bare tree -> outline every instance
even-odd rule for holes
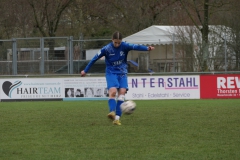
[[[80,28],[85,31],[85,35],[90,36],[107,36],[111,35],[113,31],[118,30],[122,32],[123,34],[127,36],[152,25],[162,24],[166,24],[171,21],[169,17],[167,12],[172,10],[170,8],[176,3],[175,0],[158,0],[160,1],[152,0],[126,0],[122,1],[116,0],[84,0],[77,3],[80,5],[76,5],[81,11],[79,22],[82,21],[84,22],[83,27]],[[74,11],[79,12],[79,9]]]
[[[0,16],[1,33],[1,37],[3,38],[7,38],[9,39],[13,37],[14,36],[16,37],[20,31],[19,30],[19,14],[18,16],[16,10],[19,5],[17,4],[20,2],[16,2],[12,0],[8,1],[7,0],[3,0],[2,2],[1,0],[0,10],[1,18]]]
[[[42,1],[34,0],[27,0],[28,4],[31,6],[35,22],[35,27],[38,28],[43,37],[54,37],[57,35],[56,34],[62,14],[73,1],[74,0],[46,0]],[[49,48],[50,58],[53,58],[54,49],[55,43],[54,39],[49,39],[48,42]]]
[[[225,31],[227,35],[227,42],[227,46],[231,48],[231,52],[229,53],[227,58],[230,59],[235,59],[233,60],[235,63],[233,71],[234,70],[239,70],[240,68],[240,9],[239,11],[240,5],[238,0],[230,0],[225,12],[222,12],[216,15],[221,18],[219,20],[227,26],[231,28],[230,33],[229,31]],[[231,38],[230,42],[228,39]],[[229,66],[231,66],[230,64]]]
[[[195,28],[197,27],[187,26],[175,26],[172,32],[174,32],[177,40],[178,42],[179,50],[176,54],[176,58],[181,62],[181,71],[189,72],[198,71],[199,71],[199,62],[200,60],[197,53],[198,46],[197,46],[199,38],[199,31]]]
[[[182,5],[184,9],[187,13],[192,22],[198,29],[201,32],[202,36],[202,40],[201,57],[202,57],[201,64],[202,71],[206,71],[209,69],[209,65],[207,61],[209,56],[208,43],[209,26],[209,22],[211,18],[212,15],[221,10],[221,9],[224,5],[228,4],[228,2],[221,0],[204,0],[198,1],[194,0],[190,1],[186,0],[175,0],[181,2]]]
[[[69,5],[73,0],[45,0],[40,2],[37,0],[27,0],[32,9],[34,18],[35,20],[36,26],[40,31],[42,35],[42,36],[46,37],[51,36],[49,37],[54,37],[56,36],[56,32],[58,28],[58,25],[61,19],[62,14]]]

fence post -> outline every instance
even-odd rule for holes
[[[226,32],[225,32],[224,45],[225,51],[224,49],[225,55],[225,72],[227,72],[227,66],[228,68],[227,59],[227,52],[226,39]]]
[[[70,36],[69,39],[69,74],[73,74],[73,36]]]
[[[15,38],[13,38],[12,41],[12,73],[13,75],[17,75],[17,43]]]
[[[79,58],[82,59],[83,59],[83,38],[84,40],[83,35],[81,32],[80,37],[80,46],[79,44],[80,48],[80,53]]]
[[[172,35],[173,41],[173,62],[174,72],[176,72],[176,70],[175,66],[176,68],[175,63],[175,34]]]
[[[40,56],[41,54],[40,61],[40,74],[43,75],[44,75],[44,59],[45,61],[44,52],[44,39],[42,36],[40,39]]]

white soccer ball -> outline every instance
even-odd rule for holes
[[[134,101],[128,100],[130,101],[126,101],[121,104],[121,106],[120,106],[123,113],[128,115],[133,113],[136,108],[136,103]]]

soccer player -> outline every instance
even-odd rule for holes
[[[129,51],[131,50],[146,51],[150,51],[154,49],[154,47],[150,46],[139,45],[122,42],[122,34],[119,32],[115,32],[112,36],[112,42],[103,47],[92,59],[85,68],[85,69],[81,71],[81,76],[85,76],[86,74],[89,70],[92,65],[99,59],[104,56],[105,56],[105,60],[106,66],[105,74],[106,78],[107,86],[109,94],[109,98],[108,103],[110,113],[106,116],[112,120],[113,120],[113,124],[117,125],[121,125],[120,118],[122,114],[120,107],[120,105],[124,102],[125,98],[125,94],[128,89],[128,85],[127,72],[128,74],[127,66],[128,68],[127,61],[127,56]],[[118,96],[116,102],[115,99],[116,95]]]

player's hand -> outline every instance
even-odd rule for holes
[[[148,49],[148,51],[150,51],[156,48],[152,46],[149,46]]]
[[[85,71],[83,69],[80,74],[82,76],[80,77],[85,77],[86,75]]]

